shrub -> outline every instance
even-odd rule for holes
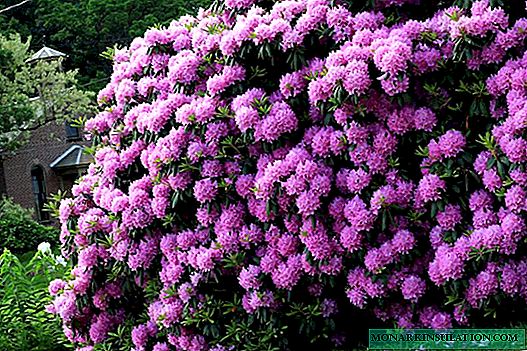
[[[505,10],[477,0],[468,9],[439,3],[435,8],[413,1],[381,1],[376,8],[326,0],[256,1],[227,0],[194,17],[184,17],[165,28],[152,29],[125,49],[114,52],[114,76],[98,97],[103,111],[85,124],[94,141],[95,163],[60,207],[64,251],[77,265],[54,306],[63,321],[69,338],[85,350],[169,350],[251,350],[350,349],[358,337],[350,323],[367,327],[393,323],[401,327],[504,326],[522,317],[527,297],[525,223],[527,141],[524,137],[527,112],[525,88],[527,19],[510,20]]]
[[[35,221],[32,216],[32,212],[24,208],[7,198],[2,198],[0,202],[0,246],[9,250],[14,253],[23,253],[36,250],[38,244],[42,242],[46,242],[58,244],[58,230],[53,227],[42,225]]]
[[[22,260],[5,248],[0,257],[0,349],[7,351],[23,351],[27,350],[38,351],[58,351],[72,349],[66,345],[71,345],[65,338],[59,321],[45,309],[50,304],[52,299],[48,291],[48,286],[54,279],[65,276],[68,270],[63,260],[58,262],[56,257],[50,251],[48,243],[35,254],[27,254]]]

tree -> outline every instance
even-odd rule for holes
[[[30,48],[30,40],[22,41],[19,35],[14,34],[7,36],[0,35],[0,150],[7,150],[15,148],[23,143],[31,131],[46,123],[53,122],[61,122],[67,119],[73,120],[93,112],[93,93],[84,91],[77,86],[77,70],[62,70],[62,59],[26,63],[31,54]]]

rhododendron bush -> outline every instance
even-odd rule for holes
[[[225,0],[194,17],[185,16],[165,28],[151,29],[114,55],[114,72],[108,86],[98,94],[101,112],[85,124],[94,143],[95,162],[73,190],[74,197],[60,204],[63,253],[76,264],[68,279],[53,282],[49,289],[56,299],[49,309],[63,319],[65,334],[83,350],[294,350],[315,345],[325,350],[349,350],[361,337],[351,325],[446,328],[460,326],[508,326],[521,320],[527,297],[526,217],[527,203],[527,95],[526,18],[482,0],[457,8],[453,2],[438,2],[431,8],[429,2],[384,0],[373,5],[321,0],[287,0],[283,1]]]

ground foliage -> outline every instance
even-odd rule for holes
[[[47,351],[64,351],[73,348],[65,337],[58,320],[46,310],[46,306],[52,301],[47,287],[53,280],[65,276],[71,267],[67,267],[65,261],[57,261],[57,257],[50,250],[49,243],[45,243],[35,254],[36,246],[33,252],[18,257],[5,248],[0,256],[0,349],[8,351],[24,350]]]

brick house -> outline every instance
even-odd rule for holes
[[[27,143],[16,151],[3,153],[0,157],[0,194],[10,197],[15,202],[26,208],[34,209],[35,216],[40,221],[49,221],[49,214],[42,208],[50,195],[60,190],[69,192],[75,180],[88,166],[91,158],[82,151],[87,143],[82,138],[78,129],[63,123],[53,122],[47,123],[33,131]]]

